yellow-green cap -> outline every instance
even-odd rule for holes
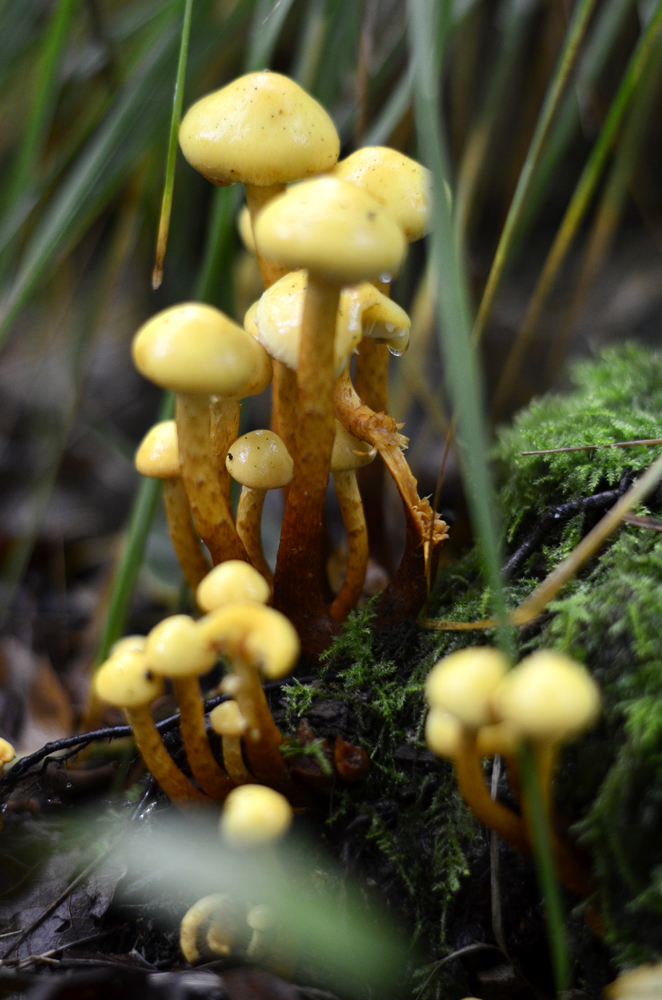
[[[431,182],[430,172],[420,164],[396,150],[385,147],[363,147],[338,163],[333,171],[333,175],[368,191],[385,205],[401,229],[408,243],[421,239],[428,230],[430,214],[430,202]]]
[[[206,641],[222,655],[232,660],[235,655],[258,669],[269,679],[278,679],[290,673],[297,661],[300,650],[299,640],[295,629],[286,617],[272,608],[256,604],[245,603],[229,605],[211,613],[201,620],[199,624]]]
[[[209,719],[213,729],[219,735],[223,736],[240,737],[246,730],[248,726],[247,721],[242,714],[236,701],[229,700],[217,706],[209,713]]]
[[[399,272],[405,249],[404,238],[398,226],[379,201],[366,191],[332,177],[326,176],[294,185],[284,194],[271,200],[258,216],[255,227],[255,242],[261,255],[292,270],[305,268],[322,280],[339,285],[352,284],[365,280],[388,280]]]
[[[201,99],[188,110],[179,128],[179,141],[185,158],[211,182],[222,186],[238,182],[260,186],[288,183],[332,169],[339,156],[339,140],[334,124],[325,110],[293,80],[272,71],[260,71],[245,75]]]
[[[524,736],[534,740],[555,742],[571,738],[588,728],[598,716],[600,709],[600,694],[596,683],[583,666],[570,658],[550,650],[541,650],[524,659],[502,679],[492,696],[492,706],[497,718],[510,722]]]
[[[203,579],[196,590],[196,600],[202,611],[211,612],[232,603],[249,601],[264,604],[270,599],[270,587],[266,580],[254,567],[242,560],[227,560],[214,567]]]
[[[141,374],[163,388],[177,392],[213,394],[233,398],[237,398],[260,393],[268,386],[271,379],[271,363],[261,346],[239,326],[214,307],[199,303],[185,303],[162,311],[145,323],[134,337],[132,348],[134,362]]]
[[[292,822],[293,812],[288,800],[280,793],[268,787],[250,784],[246,784],[232,789],[225,800],[220,820],[220,831],[225,841],[233,847],[239,848],[264,846],[277,840],[286,832]]]
[[[335,425],[335,434],[331,459],[331,471],[335,473],[348,471],[362,467],[372,462],[376,455],[376,449],[372,446],[351,434],[337,419]]]
[[[135,464],[137,471],[141,474],[152,478],[165,479],[174,478],[180,476],[180,467],[177,430],[176,423],[173,419],[159,423],[150,429],[138,448],[135,458]]]
[[[97,695],[101,700],[114,706],[130,709],[138,709],[146,707],[163,692],[164,680],[153,672],[145,654],[137,650],[129,650],[113,654],[99,669],[94,678],[94,688]]]
[[[271,430],[256,430],[241,436],[231,445],[226,457],[226,469],[235,480],[243,486],[258,490],[267,490],[285,487],[291,482],[293,474],[293,460],[281,438]]]
[[[165,619],[152,629],[146,639],[145,654],[154,672],[165,677],[175,678],[200,675],[211,669],[217,657],[209,647],[198,623],[187,615],[179,614]]]
[[[434,665],[426,681],[426,696],[431,705],[451,713],[470,728],[477,728],[493,721],[490,709],[490,696],[508,669],[507,660],[501,652],[491,647],[477,647],[462,650],[451,654]]]

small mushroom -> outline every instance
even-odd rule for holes
[[[291,269],[306,268],[308,273],[297,368],[297,422],[293,480],[288,494],[274,582],[274,603],[294,620],[310,653],[320,652],[338,628],[327,613],[322,594],[321,522],[334,436],[333,393],[335,327],[341,286],[377,278],[381,274],[398,272],[405,247],[400,230],[376,200],[361,190],[329,176],[300,183],[270,203],[259,215],[255,228],[256,245],[267,257]]]
[[[227,560],[210,571],[200,584],[196,593],[197,603],[207,613],[231,603],[250,601],[266,605],[270,597],[271,589],[263,576],[252,566],[242,560]]]
[[[148,635],[145,648],[145,655],[153,672],[163,677],[170,677],[180,706],[180,727],[188,761],[193,775],[207,794],[216,799],[223,799],[232,787],[232,782],[213,757],[205,729],[204,707],[198,679],[201,674],[208,672],[215,662],[216,654],[209,647],[197,623],[187,615],[175,615],[163,620]]]
[[[199,303],[189,303],[172,307],[159,313],[142,326],[134,338],[132,349],[135,365],[143,375],[162,387],[177,392],[177,425],[181,471],[196,525],[216,564],[228,558],[246,558],[245,551],[236,531],[228,498],[229,478],[224,466],[216,467],[211,450],[225,454],[228,446],[237,436],[240,398],[262,392],[271,381],[271,364],[264,350],[236,324],[215,308]],[[215,412],[215,443],[213,449],[210,443],[211,424],[210,403]]]
[[[376,449],[354,437],[336,419],[336,431],[331,460],[331,471],[333,475],[334,486],[348,540],[348,551],[347,566],[344,581],[330,608],[331,615],[338,621],[342,622],[356,605],[363,589],[368,563],[368,536],[363,506],[356,476],[356,469],[369,464],[376,456]]]
[[[192,964],[210,954],[224,957],[230,955],[237,932],[235,909],[232,898],[226,894],[216,893],[200,899],[187,911],[180,925],[180,949],[186,961]]]
[[[0,738],[0,769],[4,768],[4,766],[14,760],[16,753],[15,749],[11,743],[4,738]]]
[[[136,743],[146,765],[164,792],[176,803],[209,803],[209,798],[193,786],[168,754],[149,710],[150,703],[163,692],[164,683],[162,678],[155,675],[144,653],[136,650],[126,650],[115,653],[101,666],[94,678],[95,693],[101,700],[124,710],[127,719],[133,730]]]
[[[246,719],[242,716],[236,701],[229,700],[217,706],[210,712],[209,719],[214,731],[221,736],[224,764],[229,776],[236,785],[251,783],[255,780],[244,764],[241,746],[241,738],[245,733],[248,727]]]
[[[231,476],[242,485],[242,489],[237,510],[236,527],[251,562],[270,584],[273,580],[273,574],[263,555],[260,532],[262,510],[267,490],[285,487],[292,481],[293,461],[281,438],[271,430],[256,430],[243,435],[232,444],[226,458],[226,467]]]
[[[293,814],[292,808],[284,795],[271,788],[254,784],[246,784],[232,790],[225,801],[220,820],[220,830],[223,840],[231,847],[241,849],[252,849],[273,844],[285,834],[291,825]]]
[[[208,561],[201,548],[198,536],[193,525],[189,501],[181,476],[176,422],[171,420],[156,424],[147,434],[136,452],[135,461],[136,468],[139,474],[162,480],[164,502],[170,535],[177,557],[187,582],[194,593],[201,580],[209,571]]]

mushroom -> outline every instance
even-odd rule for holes
[[[232,444],[226,456],[226,467],[231,476],[242,485],[242,489],[237,510],[236,527],[251,562],[270,584],[273,580],[273,574],[263,555],[260,532],[262,510],[267,490],[285,487],[292,481],[293,461],[281,438],[271,430],[256,430],[243,435]]]
[[[265,351],[236,324],[214,307],[198,303],[189,303],[172,307],[156,315],[141,327],[133,341],[133,356],[137,369],[154,383],[177,393],[177,423],[181,472],[197,527],[216,564],[228,558],[246,558],[245,550],[236,532],[228,499],[229,478],[225,469],[214,467],[210,444],[210,396],[215,410],[215,423],[224,429],[216,435],[215,451],[222,447],[223,456],[230,442],[236,438],[239,418],[239,398],[263,392],[271,380],[271,365]]]
[[[223,799],[232,787],[232,782],[213,757],[205,729],[204,705],[198,679],[200,675],[209,671],[216,659],[214,651],[210,649],[197,623],[187,615],[176,615],[164,619],[148,635],[145,648],[145,655],[153,672],[163,677],[170,677],[180,706],[180,727],[188,761],[193,775],[207,794],[216,799]]]
[[[362,501],[357,482],[356,469],[365,466],[373,460],[377,450],[354,437],[336,420],[336,431],[331,460],[335,492],[338,500],[348,541],[348,554],[345,578],[339,592],[330,607],[330,614],[338,621],[342,622],[357,603],[364,585],[368,562],[368,536]]]
[[[299,656],[299,642],[295,629],[285,616],[271,608],[253,603],[237,603],[220,608],[199,621],[199,627],[210,648],[229,661],[233,672],[223,683],[223,689],[234,697],[241,713],[248,723],[245,746],[248,763],[257,780],[267,782],[275,787],[289,788],[289,778],[280,750],[282,737],[271,716],[259,675],[260,670],[269,680],[286,676],[293,668]]]
[[[194,593],[198,585],[210,569],[193,525],[189,501],[181,476],[176,423],[172,419],[155,425],[147,434],[136,452],[135,461],[136,468],[139,474],[162,480],[164,502],[170,535],[177,557],[187,582]]]
[[[231,953],[234,939],[237,933],[237,927],[234,904],[232,899],[228,894],[216,893],[200,899],[187,911],[180,925],[180,949],[186,961],[192,964],[207,954],[227,956]]]
[[[285,834],[291,825],[293,814],[292,808],[285,796],[274,789],[254,784],[246,784],[232,790],[225,801],[220,820],[220,830],[223,840],[230,846],[236,849],[250,849],[271,845]]]
[[[16,753],[15,749],[11,743],[4,738],[0,738],[0,769],[3,769],[5,765],[14,760]]]
[[[230,603],[249,601],[264,604],[268,602],[271,590],[266,580],[254,567],[240,560],[227,560],[211,570],[199,585],[196,595],[199,606],[206,612],[211,612]]]
[[[150,703],[163,692],[164,683],[161,677],[155,676],[143,651],[127,649],[114,654],[101,666],[94,678],[95,693],[102,700],[123,710],[132,728],[137,746],[149,770],[166,795],[177,803],[187,802],[203,804],[210,801],[208,797],[194,787],[169,756],[149,710]]]
[[[285,194],[273,200],[260,214],[254,229],[258,249],[271,259],[291,269],[306,268],[308,273],[297,368],[297,421],[293,479],[288,495],[274,580],[274,603],[294,620],[308,650],[320,653],[337,627],[326,611],[322,595],[321,522],[334,436],[333,394],[335,326],[341,286],[377,278],[381,274],[398,272],[404,251],[404,240],[398,227],[373,197],[357,188],[328,176],[297,184]]]
[[[241,745],[241,738],[249,727],[246,719],[242,716],[236,701],[229,700],[219,705],[210,712],[209,719],[213,729],[221,737],[224,765],[232,781],[237,785],[254,782],[254,778],[247,769],[243,760]]]

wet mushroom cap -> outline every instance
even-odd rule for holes
[[[94,686],[97,696],[103,701],[116,707],[131,709],[139,709],[147,706],[163,692],[164,680],[154,673],[144,652],[129,649],[114,654],[101,666],[94,678]]]
[[[420,164],[396,150],[385,147],[363,147],[338,163],[333,170],[333,176],[357,186],[369,192],[386,206],[403,233],[408,243],[414,242],[422,238],[428,230],[430,215],[430,201],[431,183],[429,171]]]
[[[270,588],[263,576],[251,565],[241,560],[227,560],[218,565],[206,575],[197,588],[196,599],[203,611],[210,612],[234,602],[244,602],[248,601],[264,604],[270,599]]]
[[[432,669],[426,681],[426,697],[431,706],[451,713],[467,726],[477,728],[493,721],[490,706],[490,696],[507,671],[508,665],[506,658],[500,651],[490,647],[478,647],[461,650],[451,654],[438,662]]]
[[[339,138],[332,120],[325,110],[293,80],[274,72],[262,71],[247,74],[201,99],[188,110],[180,126],[179,139],[182,152],[191,165],[213,183],[221,186],[240,182],[258,186],[285,184],[332,169],[339,157]]]
[[[366,442],[360,440],[350,433],[337,419],[335,425],[335,435],[331,459],[331,471],[335,473],[347,471],[363,467],[372,462],[376,455],[376,449]]]
[[[148,634],[145,649],[145,654],[154,672],[165,677],[176,678],[202,674],[210,670],[216,659],[215,653],[209,649],[198,623],[188,616],[181,614],[168,617],[161,622]]]
[[[492,706],[497,718],[511,723],[523,736],[534,740],[549,741],[569,739],[588,728],[597,717],[600,710],[600,694],[597,684],[582,665],[563,655],[549,650],[541,650],[524,659],[504,677],[492,695]]]
[[[182,393],[215,394],[232,398],[258,394],[268,386],[271,379],[271,365],[265,350],[239,326],[214,307],[198,303],[185,303],[162,311],[145,323],[134,337],[132,348],[134,363],[142,375],[163,388]]]
[[[297,183],[284,194],[272,200],[259,215],[255,227],[255,239],[259,252],[265,257],[291,270],[306,268],[322,280],[332,284],[347,285],[366,280],[388,280],[399,272],[405,249],[404,237],[396,223],[378,200],[366,191],[329,176]]]
[[[267,490],[285,487],[291,482],[293,473],[293,460],[281,438],[271,430],[256,430],[243,435],[232,444],[226,458],[226,467],[231,476],[243,486],[258,490]]]
[[[287,830],[292,822],[293,814],[291,806],[285,796],[268,787],[250,784],[246,784],[233,789],[226,798],[220,820],[220,830],[225,841],[234,847],[255,847],[268,844],[280,838]]]
[[[170,420],[159,423],[150,429],[139,446],[135,458],[135,464],[137,471],[141,474],[152,478],[165,479],[178,477],[181,471],[179,457],[177,429],[175,420]]]

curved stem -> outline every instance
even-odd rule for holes
[[[209,400],[207,396],[188,394],[177,394],[176,413],[182,479],[188,495],[192,513],[201,537],[209,549],[214,565],[228,559],[247,559],[244,547],[236,532],[230,506],[223,495],[210,450],[210,417]]]
[[[163,480],[163,488],[164,502],[171,540],[184,576],[194,595],[198,585],[211,568],[202,549],[192,521],[190,506],[184,485],[180,477]]]
[[[495,831],[506,841],[520,851],[528,851],[529,847],[528,841],[521,818],[508,808],[492,798],[485,782],[476,744],[476,732],[464,728],[461,735],[457,757],[453,761],[459,792],[464,802],[484,825]]]
[[[348,539],[348,557],[346,573],[342,586],[330,608],[331,615],[337,621],[342,622],[356,605],[362,592],[368,564],[368,536],[363,506],[357,483],[356,473],[352,471],[334,473],[334,485]]]
[[[136,743],[146,765],[165,794],[176,803],[185,803],[210,804],[210,799],[191,784],[187,777],[183,774],[169,755],[147,707],[142,709],[125,709],[125,715],[133,730]]]
[[[241,738],[236,736],[227,736],[223,735],[222,740],[223,758],[226,769],[232,781],[236,785],[254,782],[254,778],[245,766],[242,753],[241,744]]]
[[[279,748],[283,738],[272,717],[257,670],[240,655],[233,654],[229,657],[238,682],[232,692],[241,713],[248,723],[244,741],[247,759],[255,778],[280,790],[289,786],[289,776]]]
[[[180,727],[188,761],[193,775],[206,793],[215,800],[223,800],[232,788],[233,783],[217,762],[213,756],[205,728],[204,707],[197,677],[173,678],[173,687],[180,706]]]
[[[255,568],[263,575],[270,585],[273,583],[273,574],[264,557],[262,548],[260,531],[262,510],[266,494],[266,490],[242,486],[237,512],[237,519],[236,524],[237,532],[244,545],[250,561]]]

